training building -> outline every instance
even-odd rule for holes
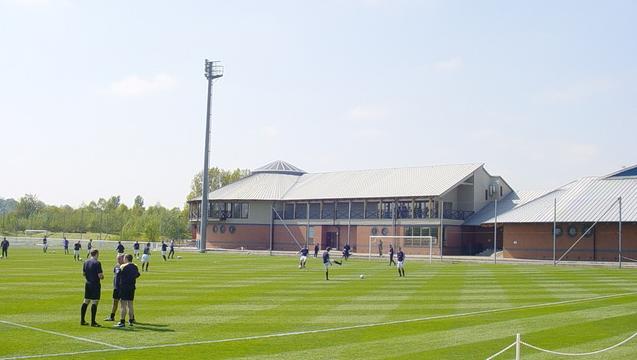
[[[513,191],[503,178],[489,174],[482,164],[465,164],[333,172],[310,174],[283,161],[276,161],[255,170],[247,177],[210,193],[207,248],[219,248],[267,250],[298,250],[300,245],[340,248],[349,243],[354,252],[369,252],[370,236],[432,236],[434,254],[466,254],[473,254],[486,248],[488,231],[479,226],[464,227],[466,220],[486,206],[494,196],[506,197]],[[193,237],[198,239],[201,199],[189,202]],[[407,253],[429,254],[429,242],[416,239],[403,244]],[[444,233],[441,247],[438,241],[440,232]]]

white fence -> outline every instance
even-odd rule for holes
[[[6,236],[6,238],[10,244],[10,248],[17,247],[26,248],[31,247],[35,248],[37,247],[42,248],[42,237],[14,237]],[[116,246],[118,245],[118,241],[100,240],[93,240],[92,243],[93,249],[104,250],[111,250],[115,251]],[[63,238],[53,238],[47,237],[48,250],[63,250]],[[79,240],[82,246],[82,250],[86,251],[87,249],[88,239],[76,239],[66,238],[69,242],[69,249],[72,250],[75,243]],[[175,240],[175,246],[181,248],[194,247],[194,242],[190,240]],[[131,251],[132,252],[134,241],[121,241],[127,251]],[[161,247],[161,242],[150,242],[153,250]],[[145,245],[147,241],[139,241],[141,250]]]

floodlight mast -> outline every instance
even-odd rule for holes
[[[223,66],[219,65],[219,61],[210,61],[206,58],[205,63],[205,76],[208,81],[207,103],[206,122],[205,140],[204,161],[202,195],[201,210],[199,251],[203,253],[206,251],[206,247],[209,201],[208,203],[209,185],[209,165],[211,114],[212,91],[213,87],[213,80],[223,76]]]

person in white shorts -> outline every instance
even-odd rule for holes
[[[148,242],[144,248],[141,260],[142,262],[142,271],[144,271],[148,272],[148,270],[150,259],[151,251],[150,246],[150,242]]]
[[[299,252],[301,255],[299,261],[299,269],[306,268],[307,256],[309,252],[307,246],[303,246],[303,247]]]

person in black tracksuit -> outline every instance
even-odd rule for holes
[[[125,263],[120,268],[120,272],[118,276],[118,288],[121,306],[121,314],[120,321],[115,327],[125,327],[125,320],[127,312],[129,317],[129,326],[133,326],[135,319],[133,304],[134,296],[136,288],[136,280],[140,275],[139,268],[132,262],[134,257],[130,254],[125,255]]]
[[[394,260],[394,249],[392,244],[390,244],[389,247],[389,256],[390,260],[389,262],[389,266],[396,265],[396,262]]]
[[[404,263],[405,259],[405,255],[401,247],[399,247],[397,255],[397,259],[398,261],[397,265],[399,276],[399,277],[403,277],[405,276]]]
[[[85,320],[86,311],[90,302],[91,304],[91,326],[96,327],[101,327],[96,321],[97,306],[101,296],[101,281],[104,277],[101,264],[98,260],[99,253],[98,250],[93,250],[90,255],[92,256],[83,264],[83,274],[85,278],[85,287],[84,300],[81,309],[81,325],[89,325]]]
[[[1,249],[2,247],[2,258],[7,258],[8,256],[9,241],[8,241],[5,236],[0,244]]]

